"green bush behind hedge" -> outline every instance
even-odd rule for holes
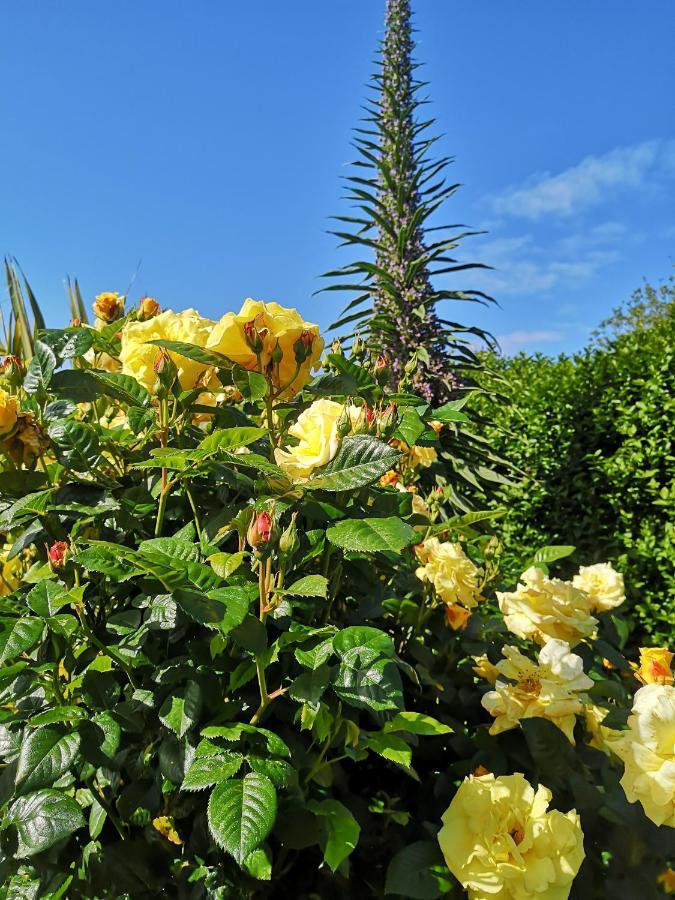
[[[483,398],[484,411],[495,423],[487,435],[496,450],[508,458],[525,474],[520,483],[501,490],[506,513],[503,532],[506,546],[514,560],[522,559],[531,547],[546,543],[574,544],[577,548],[568,565],[615,559],[625,575],[637,625],[645,639],[667,643],[675,633],[675,279],[657,289],[645,285],[603,325],[588,348],[575,356],[552,359],[541,355],[491,359],[492,366],[505,381],[491,384],[510,401]]]

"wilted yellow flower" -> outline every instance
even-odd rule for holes
[[[479,570],[464,552],[459,543],[441,542],[435,537],[431,537],[415,548],[416,556],[422,565],[416,569],[415,575],[421,580],[432,584],[438,597],[447,604],[459,604],[469,609],[475,608],[480,598],[478,583]]]
[[[628,720],[628,728],[611,747],[625,763],[624,774],[620,782],[629,802],[640,802],[648,818],[658,825],[675,826],[675,685],[649,684],[639,689],[635,695],[631,714]]]
[[[584,718],[587,729],[591,735],[591,739],[588,743],[592,747],[608,754],[612,751],[612,743],[621,737],[621,732],[610,728],[602,724],[608,714],[608,710],[593,704],[588,703],[584,709]]]
[[[176,845],[180,845],[183,843],[175,827],[175,823],[173,817],[165,816],[160,816],[153,819],[152,824],[157,831],[170,842]]]
[[[33,467],[41,455],[49,445],[49,439],[46,431],[35,419],[33,412],[18,413],[14,430],[3,442],[7,452],[17,466]]]
[[[587,593],[591,601],[591,608],[596,611],[603,612],[616,608],[625,601],[625,591],[623,575],[615,570],[610,563],[599,563],[594,565],[580,568],[578,574],[574,576],[572,583],[574,587]]]
[[[207,346],[248,370],[257,370],[260,364],[265,371],[270,371],[273,383],[282,398],[290,398],[300,391],[310,378],[311,370],[317,366],[324,346],[318,326],[304,321],[295,309],[286,308],[275,302],[268,303],[247,299],[238,314],[228,313],[215,325]],[[272,358],[276,347],[282,358],[277,362]]]
[[[139,321],[144,321],[153,317],[159,314],[162,309],[156,299],[148,296],[144,296],[139,300],[138,317]]]
[[[668,895],[675,894],[675,870],[669,867],[657,877],[657,883],[661,885],[664,891]]]
[[[161,348],[148,342],[154,340],[179,341],[205,347],[215,323],[202,317],[195,310],[189,309],[179,313],[167,310],[143,322],[128,322],[121,331],[121,348],[120,357],[123,373],[134,377],[148,390],[153,392],[158,378],[153,368]],[[169,355],[177,367],[178,379],[183,390],[189,390],[195,387],[206,367],[200,363],[169,350]]]
[[[105,292],[96,296],[93,305],[93,310],[96,316],[105,323],[109,324],[121,317],[124,313],[125,297],[115,292]]]
[[[4,389],[0,388],[0,434],[6,434],[12,430],[16,424],[18,408],[16,398],[8,393]]]
[[[336,454],[339,444],[338,424],[345,410],[344,405],[328,399],[322,398],[313,402],[310,407],[301,413],[296,422],[291,425],[288,431],[289,435],[298,439],[298,444],[285,450],[277,448],[275,452],[275,461],[293,481],[306,481],[315,469],[328,463]]]
[[[579,817],[575,810],[565,813],[547,809],[553,795],[541,784],[535,791],[521,773],[496,778],[493,774],[465,778],[443,817],[443,826],[437,838],[449,869],[467,891],[470,900],[524,900],[537,897],[547,900],[567,900],[574,879],[584,858],[583,837]]]
[[[575,714],[583,712],[585,698],[581,692],[589,689],[594,683],[584,672],[582,658],[570,651],[569,643],[554,639],[548,641],[539,653],[537,665],[511,645],[503,648],[502,652],[505,657],[496,667],[500,675],[493,691],[487,693],[482,699],[482,705],[496,719],[489,731],[494,735],[517,727],[523,718],[547,718],[563,731],[570,743],[574,744]]]
[[[445,608],[445,616],[447,624],[455,631],[464,630],[472,613],[468,609],[456,604],[448,604]]]
[[[563,580],[548,578],[541,569],[531,566],[522,576],[515,592],[497,592],[497,599],[507,627],[511,632],[524,639],[530,638],[543,645],[549,638],[564,640],[574,647],[580,640],[593,636],[598,622],[591,614],[589,596]]]
[[[500,673],[496,665],[491,663],[487,655],[485,654],[480,656],[474,656],[473,659],[476,665],[472,667],[473,672],[479,677],[484,679],[494,685]]]
[[[674,654],[665,648],[640,648],[640,665],[631,663],[635,678],[643,684],[673,684],[675,680],[671,669],[671,664]]]
[[[400,478],[399,473],[394,470],[388,470],[380,479],[380,485],[384,487],[391,486],[397,486]]]
[[[409,454],[410,464],[414,467],[427,468],[431,466],[438,458],[436,450],[432,447],[424,447],[415,445],[411,449]]]

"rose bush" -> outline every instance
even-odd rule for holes
[[[39,332],[32,359],[7,361],[0,377],[0,525],[4,545],[0,597],[0,897],[58,898],[382,897],[429,898],[658,898],[669,887],[675,855],[673,819],[674,713],[670,649],[646,646],[635,661],[624,656],[630,632],[620,613],[624,585],[610,565],[584,566],[570,582],[554,578],[547,567],[574,548],[532,548],[517,585],[500,573],[499,510],[461,513],[444,468],[463,418],[463,395],[436,409],[393,378],[387,361],[325,348],[317,327],[277,304],[249,301],[216,323],[191,310],[175,313],[144,297],[136,309],[115,293],[97,298],[97,323]]]

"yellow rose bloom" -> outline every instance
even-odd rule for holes
[[[247,299],[238,314],[228,313],[215,325],[208,343],[208,348],[224,355],[234,362],[249,370],[258,370],[260,360],[263,370],[270,370],[273,383],[282,398],[291,398],[301,390],[308,381],[312,370],[319,362],[324,345],[318,326],[304,321],[297,310],[286,308],[275,302],[268,303]],[[277,346],[282,355],[278,363],[273,361],[272,356]]]
[[[313,402],[310,407],[301,413],[296,422],[292,424],[288,430],[289,435],[298,439],[298,444],[285,450],[279,448],[275,450],[275,461],[293,481],[300,482],[306,481],[315,469],[326,464],[336,455],[339,445],[338,423],[345,409],[344,405],[328,399],[322,398]]]
[[[93,310],[96,316],[105,323],[111,323],[121,317],[124,313],[125,297],[115,292],[105,292],[96,296],[93,305]]]
[[[16,556],[11,560],[7,560],[7,556],[11,547],[11,543],[7,543],[4,548],[4,552],[0,564],[0,596],[4,596],[11,593],[19,588],[21,581],[22,564],[20,556]]]
[[[138,321],[126,323],[121,332],[121,347],[120,358],[123,374],[131,375],[149,391],[153,392],[158,379],[153,367],[160,351],[158,346],[146,343],[153,340],[164,340],[179,341],[205,347],[215,323],[211,320],[203,318],[194,310],[190,309],[179,313],[168,310],[142,322]],[[171,351],[170,356],[177,368],[178,379],[183,390],[189,390],[195,387],[205,368],[203,364]]]
[[[436,450],[432,447],[413,446],[410,451],[409,457],[410,459],[410,464],[414,467],[427,468],[431,466],[438,458]]]
[[[522,719],[535,717],[548,719],[561,729],[571,743],[575,744],[573,733],[577,714],[584,711],[584,697],[582,692],[591,688],[594,682],[584,673],[582,658],[570,651],[569,643],[553,639],[548,641],[539,653],[537,665],[511,645],[502,649],[505,659],[496,665],[499,675],[494,689],[483,696],[481,705],[496,719],[490,729],[490,734],[494,735],[517,727]]]
[[[7,434],[13,429],[16,423],[18,410],[16,398],[8,393],[4,389],[0,388],[0,434]]]
[[[455,631],[464,630],[467,626],[471,614],[469,610],[457,604],[447,604],[445,608],[445,616],[447,624]]]
[[[495,592],[507,627],[512,633],[523,639],[531,639],[543,645],[550,637],[566,641],[573,647],[585,638],[589,638],[595,633],[597,621],[591,614],[590,600],[587,594],[573,587],[570,583],[547,577],[541,569],[531,566],[521,577],[515,592]]]
[[[615,570],[610,563],[599,563],[594,565],[580,568],[578,574],[574,576],[572,583],[574,587],[586,593],[590,597],[592,609],[596,611],[603,612],[614,609],[625,602],[625,589],[623,575]]]
[[[431,537],[415,548],[416,557],[423,564],[414,572],[420,580],[432,584],[437,595],[444,603],[461,605],[468,609],[474,608],[480,599],[478,583],[479,570],[464,552],[459,543],[441,542],[435,537]]]
[[[629,802],[640,802],[647,817],[657,825],[675,826],[675,685],[649,684],[639,689],[635,695],[631,714],[628,720],[628,730],[621,733],[620,739],[613,743],[613,748],[625,765],[624,774],[620,782]]]
[[[473,672],[479,677],[494,685],[500,673],[496,665],[491,662],[486,654],[479,656],[474,656],[473,660],[475,664],[472,668]]]
[[[674,684],[674,679],[671,664],[674,654],[665,648],[640,648],[639,652],[640,658],[639,666],[631,662],[635,678],[644,685],[649,684]]]
[[[547,809],[553,795],[542,784],[535,791],[521,773],[496,778],[493,774],[470,776],[464,780],[442,818],[443,824],[438,836],[440,847],[449,869],[467,891],[469,900],[528,900],[535,897],[544,900],[568,900],[572,883],[584,859],[583,836],[579,817],[575,810],[565,813]]]
[[[621,732],[610,728],[602,724],[609,711],[594,704],[587,704],[584,709],[584,719],[587,730],[591,736],[591,740],[588,742],[589,746],[593,747],[609,755],[612,751],[612,745],[614,741],[621,738]]]

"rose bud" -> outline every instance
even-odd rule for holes
[[[336,337],[333,341],[331,345],[331,355],[342,356],[344,355],[340,339]]]
[[[0,375],[4,376],[8,384],[18,388],[22,384],[25,372],[22,361],[15,355],[9,355],[5,357],[0,365]]]
[[[70,546],[68,542],[64,541],[55,541],[48,549],[48,558],[50,567],[54,570],[61,569],[65,564],[69,552]]]
[[[285,563],[290,562],[300,546],[300,543],[297,531],[296,521],[297,513],[293,513],[290,523],[282,533],[279,540],[279,550],[280,556]]]
[[[124,313],[125,297],[115,292],[105,292],[96,297],[93,304],[93,310],[96,316],[104,322],[109,324],[120,318]]]
[[[157,355],[153,364],[153,370],[158,378],[160,388],[169,391],[174,383],[177,375],[177,368],[170,355],[165,348],[159,348]]]
[[[300,366],[311,355],[313,342],[316,336],[313,332],[303,330],[299,338],[294,345],[294,352],[296,361]]]
[[[348,407],[344,406],[336,425],[337,435],[341,439],[349,435],[352,430],[352,419]]]
[[[145,296],[140,299],[137,317],[139,321],[145,321],[159,314],[161,308],[158,302],[153,297]]]
[[[396,404],[389,403],[380,414],[379,419],[379,428],[381,434],[386,435],[394,430],[398,423],[398,413]]]
[[[375,379],[380,387],[384,387],[390,380],[391,376],[391,369],[389,360],[386,355],[381,354],[377,358],[374,368]]]
[[[252,519],[247,532],[247,540],[250,546],[255,550],[265,549],[271,541],[273,528],[273,521],[271,516],[268,512],[264,510],[260,512],[255,512]]]
[[[71,318],[70,327],[74,328],[78,328],[82,327],[82,322],[81,318],[77,317],[76,317],[72,319]]]
[[[269,334],[269,329],[264,326],[264,317],[259,315],[244,324],[244,336],[248,345],[256,355],[262,353],[265,340]]]

